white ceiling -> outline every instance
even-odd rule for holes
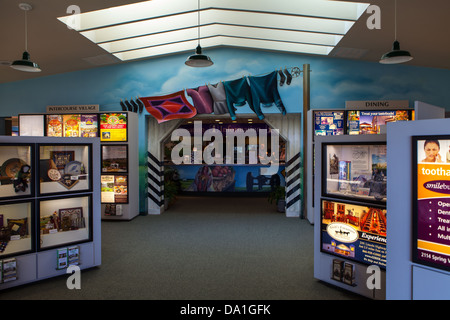
[[[97,67],[101,65],[125,63],[104,49],[113,50],[120,42],[105,43],[102,48],[75,30],[69,30],[65,24],[56,18],[68,15],[67,9],[76,2],[82,13],[139,2],[130,0],[79,0],[75,2],[67,0],[24,1],[12,0],[2,0],[0,4],[0,41],[2,45],[0,51],[0,61],[9,62],[20,58],[25,46],[24,13],[18,6],[20,2],[27,2],[33,6],[33,10],[28,12],[28,49],[32,61],[38,62],[43,71],[39,73],[27,73],[14,70],[5,65],[0,65],[0,83],[8,82]],[[450,8],[450,0],[397,0],[397,37],[402,49],[410,51],[414,58],[408,65],[450,69],[450,48],[448,15]],[[364,12],[361,17],[350,29],[343,39],[338,39],[338,45],[330,50],[329,56],[342,58],[377,62],[382,55],[391,49],[394,38],[394,0],[377,0],[369,1],[361,0],[357,2],[374,4],[381,8],[381,29],[369,30],[365,22],[372,15]],[[201,30],[201,43],[203,48],[218,46],[242,46],[233,33],[245,31],[247,37],[255,37],[254,29],[233,25],[225,25],[224,21],[239,18],[241,11],[209,10],[202,11],[201,20],[205,25]],[[283,46],[277,48],[276,43],[263,44],[260,39],[246,39],[249,48],[253,45],[275,51],[281,51],[288,47],[291,52],[303,52],[297,44],[292,43],[292,33],[298,34],[296,23],[291,23],[263,35],[265,39],[272,37],[286,41]],[[197,42],[197,14],[193,12],[194,21],[183,36],[190,40],[187,47],[174,47],[163,54],[188,51],[192,54]],[[271,10],[262,14],[269,25],[277,23],[269,2],[265,1],[266,6],[249,10]],[[288,12],[290,7],[294,10],[299,0],[277,0],[277,10]],[[223,3],[225,8],[227,2],[242,6],[253,1],[221,0],[202,0],[208,8],[208,2]],[[151,43],[170,41],[167,33],[162,33],[165,38],[158,40],[159,35],[151,36]],[[284,13],[281,17],[288,21],[296,17]],[[219,41],[212,35],[227,34]],[[156,15],[164,15],[165,8],[160,8]],[[197,6],[197,0],[189,0],[190,6]],[[176,20],[169,17],[169,23],[175,24]],[[337,41],[335,37],[321,41]],[[103,24],[98,18],[93,21]],[[212,18],[214,12],[218,18]],[[178,8],[181,13],[184,8]]]

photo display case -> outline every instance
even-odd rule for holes
[[[409,109],[405,110],[346,110],[347,116],[347,134],[351,135],[368,134],[380,134],[381,130],[381,126],[385,125],[389,122],[403,121],[407,121],[414,120],[414,110]]]
[[[90,144],[59,144],[45,145],[41,144],[39,147],[39,194],[52,194],[78,191],[88,191],[92,189],[91,173],[92,159],[92,153]]]
[[[101,147],[101,161],[102,159],[101,167],[102,173],[128,173],[128,145],[124,144],[125,145],[111,144],[103,144]]]
[[[0,205],[0,258],[21,254],[33,251],[35,246],[34,241],[34,202],[30,201],[14,201],[16,202],[2,203]]]
[[[43,199],[39,201],[39,250],[79,243],[92,240],[92,212],[91,195],[77,196],[59,198]]]
[[[413,166],[413,246],[413,261],[419,264],[425,265],[444,270],[450,271],[450,135],[440,136],[412,136]]]
[[[383,269],[386,268],[386,211],[385,207],[360,205],[344,201],[338,201],[326,199],[322,199],[321,208],[321,252],[327,253],[358,262],[369,265],[376,265]]]
[[[386,143],[373,143],[359,144],[353,143],[331,144],[322,144],[323,167],[322,195],[329,196],[345,199],[365,201],[384,204],[386,203],[387,179]]]
[[[7,199],[30,196],[34,195],[34,184],[32,172],[34,170],[32,162],[34,158],[34,148],[32,145],[22,144],[0,144],[0,199]]]

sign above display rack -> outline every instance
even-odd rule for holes
[[[382,100],[376,101],[371,100],[367,101],[345,101],[345,108],[348,110],[364,110],[371,109],[369,110],[378,109],[409,109],[409,100]]]
[[[99,113],[99,105],[57,105],[53,106],[47,106],[47,113],[60,113],[58,114],[65,113]]]

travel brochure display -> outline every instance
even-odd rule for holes
[[[414,176],[413,219],[413,261],[418,263],[449,271],[450,269],[450,136],[425,136],[423,137],[413,137]]]
[[[382,207],[360,205],[344,202],[340,202],[322,199],[321,215],[321,252],[328,253],[368,265],[376,265],[383,269],[386,269],[386,210]]]
[[[72,265],[79,265],[80,249],[78,246],[72,246],[72,247],[57,249],[57,265],[56,269],[59,270],[64,269]]]
[[[347,111],[347,134],[351,135],[366,134],[379,134],[381,129],[381,125],[386,125],[388,122],[405,121],[411,120],[411,110],[376,110],[374,111],[358,110],[351,111]]]
[[[101,175],[101,203],[128,203],[128,187],[127,176],[121,175]]]
[[[75,114],[55,115],[51,114],[46,116],[47,122],[47,131],[46,135],[56,137],[98,137],[98,127],[97,114]]]
[[[319,135],[344,135],[344,111],[314,111],[314,135],[318,136]]]
[[[127,113],[100,113],[100,138],[102,142],[109,141],[117,141],[115,142],[123,141],[127,141]]]
[[[17,262],[15,258],[10,258],[8,259],[0,260],[0,283],[4,283],[9,282],[15,280],[17,280]]]

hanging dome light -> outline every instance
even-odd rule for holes
[[[403,63],[412,60],[413,58],[409,52],[404,50],[400,50],[400,45],[399,43],[396,39],[393,44],[393,46],[392,50],[384,54],[379,62],[383,64],[392,64]]]
[[[25,51],[22,56],[22,60],[17,60],[13,62],[12,61],[11,68],[21,71],[30,72],[41,72],[41,70],[38,64],[30,60],[30,56],[28,52],[26,51]]]
[[[193,67],[207,67],[213,65],[213,63],[211,59],[206,55],[202,54],[202,49],[200,45],[200,44],[196,47],[196,51],[194,55],[189,56],[185,62],[186,65]]]
[[[11,67],[12,68],[20,71],[31,72],[41,72],[41,70],[38,64],[31,61],[30,58],[30,54],[28,53],[27,46],[27,12],[32,9],[32,6],[26,3],[20,3],[19,6],[20,9],[25,11],[25,51],[22,56],[22,58],[23,59],[12,62]]]
[[[392,50],[384,54],[381,58],[379,62],[379,63],[384,64],[394,64],[403,63],[412,60],[413,58],[409,52],[404,50],[400,50],[400,46],[399,41],[395,40],[393,44],[393,46]],[[395,0],[395,22],[395,29],[394,33],[395,39],[397,39],[397,3]]]
[[[197,47],[194,55],[189,56],[185,62],[186,65],[192,67],[207,67],[213,65],[213,63],[211,59],[206,55],[202,54],[202,49],[200,45],[200,0],[198,0],[198,45]]]

